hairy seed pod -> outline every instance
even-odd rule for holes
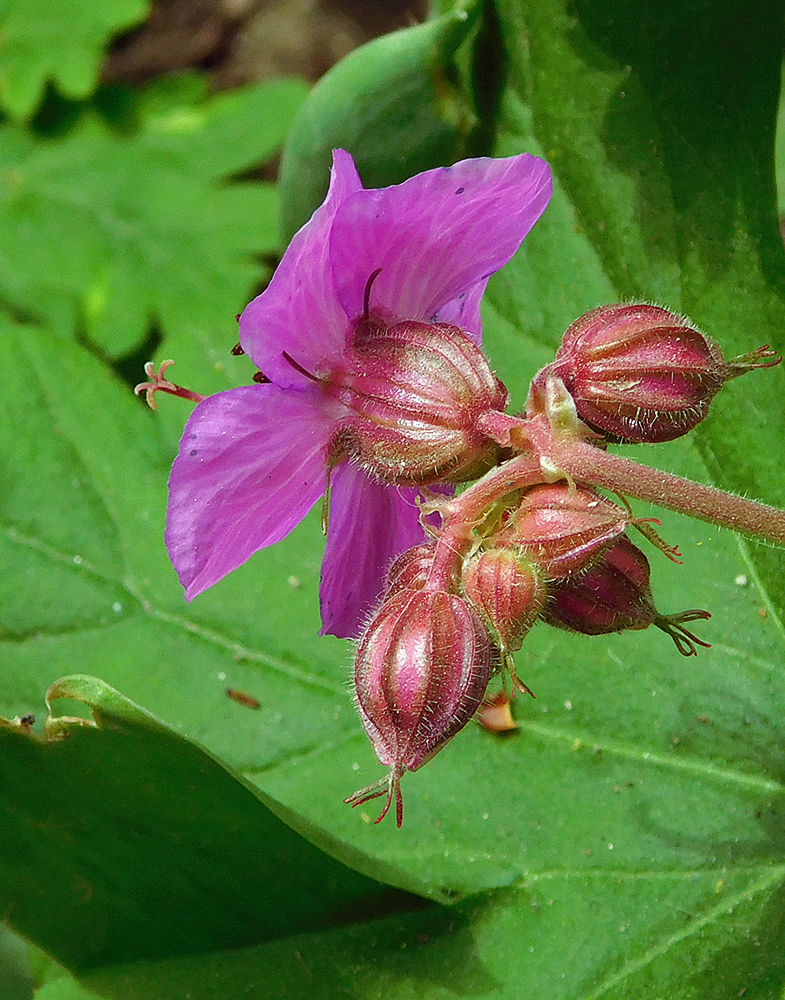
[[[387,577],[385,593],[385,601],[401,590],[421,590],[424,586],[431,568],[436,547],[436,542],[424,542],[405,551],[391,564]]]
[[[534,387],[543,387],[548,375],[559,376],[574,400],[579,418],[608,440],[622,442],[663,442],[682,436],[703,420],[715,395],[724,383],[752,369],[779,364],[780,357],[766,346],[726,362],[718,345],[682,317],[658,306],[642,304],[600,306],[579,318],[567,330],[554,361],[535,376]]]
[[[542,618],[546,623],[566,630],[588,635],[602,635],[628,630],[640,630],[654,625],[670,635],[680,653],[685,656],[696,655],[696,645],[709,646],[683,627],[685,622],[711,618],[709,612],[693,609],[674,615],[662,616],[656,608],[650,586],[650,566],[645,554],[623,535],[604,552],[599,561],[586,572],[551,588],[548,601],[542,610]]]
[[[491,647],[487,631],[473,609],[462,597],[441,591],[402,590],[384,602],[361,639],[356,654],[354,676],[357,702],[362,723],[381,763],[390,767],[390,775],[344,800],[354,806],[381,795],[386,795],[385,807],[376,822],[382,821],[395,797],[398,827],[402,822],[401,776],[407,771],[415,771],[439,751],[473,716],[484,696],[490,674]]]
[[[339,423],[331,445],[332,454],[346,454],[379,480],[404,485],[444,481],[456,483],[476,478],[497,462],[500,447],[478,429],[478,418],[485,412],[505,410],[509,393],[493,373],[482,352],[458,326],[407,321],[388,327],[365,320],[352,350],[343,359],[340,367],[323,381],[327,392],[342,401],[349,412]]]
[[[561,580],[586,570],[625,529],[634,520],[627,510],[585,486],[569,486],[563,482],[533,486],[524,493],[517,508],[508,513],[507,522],[495,537],[495,544],[514,546],[523,551],[549,581]]]
[[[516,549],[495,547],[472,554],[463,566],[462,584],[464,593],[479,614],[497,645],[502,649],[513,651],[519,649],[525,636],[539,616],[547,595],[546,585],[541,571],[523,554]]]

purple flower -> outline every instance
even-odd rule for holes
[[[325,492],[328,461],[338,423],[347,415],[347,402],[324,388],[350,352],[358,319],[363,316],[368,279],[378,270],[372,286],[373,317],[391,325],[406,320],[455,324],[480,343],[480,301],[489,277],[509,260],[547,204],[551,189],[550,171],[543,161],[527,154],[505,159],[474,159],[426,172],[392,188],[363,190],[350,154],[336,150],[327,199],[293,239],[267,289],[247,306],[240,319],[240,344],[269,381],[216,394],[199,403],[187,423],[171,476],[166,538],[170,556],[190,600],[247,560],[253,553],[284,538]],[[353,637],[379,597],[387,567],[402,551],[423,541],[415,487],[382,484],[353,462],[342,461],[332,470],[330,516],[321,587],[323,633]]]

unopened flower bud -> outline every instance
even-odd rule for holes
[[[478,477],[496,462],[500,447],[478,429],[478,418],[484,413],[505,409],[509,397],[506,388],[494,375],[484,355],[462,330],[450,325],[405,321],[389,327],[370,326],[325,383],[327,390],[345,404],[349,412],[340,420],[331,448],[337,454],[346,454],[379,479],[396,484],[420,484],[439,481],[460,482]]]
[[[495,537],[497,545],[511,545],[523,550],[548,581],[561,580],[587,569],[615,539],[619,537],[633,520],[629,512],[617,504],[586,487],[570,486],[563,482],[533,486],[523,494],[518,506],[510,515],[507,523]]]
[[[696,654],[696,645],[709,646],[683,627],[685,622],[712,617],[708,612],[694,609],[676,615],[664,616],[657,611],[650,587],[650,566],[645,554],[623,535],[604,552],[599,561],[586,572],[551,588],[542,616],[543,620],[553,626],[587,635],[602,635],[628,630],[639,630],[654,625],[670,635],[680,653],[687,656]]]
[[[424,586],[431,568],[436,547],[435,542],[424,542],[405,551],[391,564],[387,577],[385,593],[385,601],[401,590],[421,590]]]
[[[386,815],[394,796],[398,827],[402,822],[401,775],[417,769],[439,751],[472,717],[484,696],[490,674],[490,643],[486,630],[476,613],[461,597],[441,591],[403,590],[384,602],[360,642],[355,661],[355,681],[357,701],[362,722],[381,763],[390,766],[390,775],[344,800],[354,806],[383,794],[387,799],[377,823]]]
[[[462,584],[466,596],[480,615],[495,643],[503,650],[514,651],[520,648],[526,635],[539,616],[547,595],[546,585],[541,571],[518,549],[497,547],[475,553],[466,562],[463,569]]]
[[[549,374],[560,378],[573,398],[578,416],[588,426],[613,441],[654,443],[672,440],[690,431],[704,418],[715,395],[726,382],[750,370],[779,364],[780,357],[766,346],[726,362],[718,345],[691,325],[688,320],[661,307],[646,304],[620,305],[601,306],[580,317],[567,330],[554,361],[535,376],[534,385],[541,389]]]

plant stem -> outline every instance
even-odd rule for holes
[[[457,569],[471,538],[472,530],[492,504],[507,493],[541,482],[542,474],[539,457],[525,452],[492,469],[477,482],[442,507],[443,526],[434,556],[428,585],[434,589],[448,589],[450,580],[456,576]]]
[[[554,438],[549,456],[559,469],[578,481],[602,487],[632,497],[764,540],[785,546],[785,511],[671,474],[642,465],[578,440],[558,440]]]

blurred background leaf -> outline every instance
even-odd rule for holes
[[[449,164],[478,151],[479,123],[472,96],[458,86],[458,52],[475,38],[480,6],[476,1],[423,24],[386,35],[355,50],[331,69],[314,87],[295,118],[284,147],[280,176],[282,206],[281,231],[286,242],[302,226],[323,200],[327,190],[333,148],[340,147],[351,153],[366,187],[384,187],[426,169]]]
[[[81,99],[90,96],[96,84],[106,45],[114,34],[142,20],[148,11],[147,0],[58,0],[55,4],[44,0],[4,0],[0,8],[0,106],[14,117],[27,117],[38,105],[47,82],[52,80],[64,96]]]
[[[116,134],[95,114],[85,113],[63,137],[42,137],[18,125],[7,124],[0,131],[0,298],[14,313],[44,322],[62,335],[80,335],[111,359],[131,353],[145,340],[152,325],[168,333],[192,326],[211,328],[241,308],[261,276],[259,258],[277,249],[275,192],[271,184],[259,181],[230,182],[231,176],[265,163],[283,138],[286,126],[305,91],[298,81],[278,81],[193,103],[181,103],[157,110],[149,97],[140,110],[141,127],[132,134]]]

